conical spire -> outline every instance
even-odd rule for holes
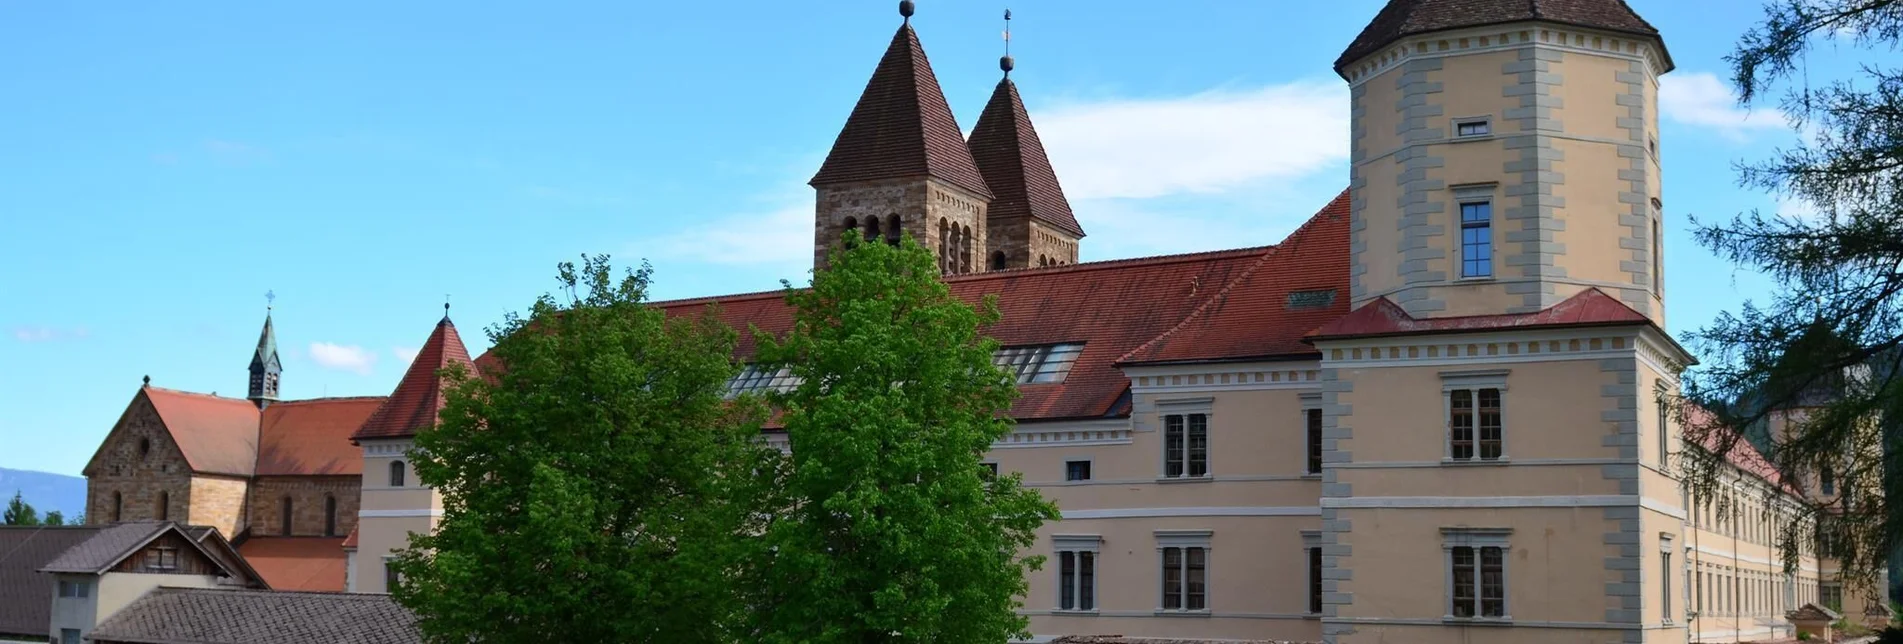
[[[971,135],[969,147],[984,180],[994,193],[987,215],[993,221],[1015,217],[1030,217],[1081,238],[1085,234],[1074,215],[1013,81],[1008,76],[999,82]]]
[[[815,186],[883,179],[931,176],[986,198],[992,195],[977,169],[918,38],[908,21],[899,28],[818,173],[809,182]]]
[[[433,426],[445,401],[444,395],[445,383],[439,372],[453,364],[460,364],[473,376],[477,370],[451,320],[445,315],[419,350],[402,379],[388,398],[364,423],[353,436],[353,440],[384,438],[400,438],[413,436],[419,431]]]
[[[279,399],[279,380],[281,373],[281,364],[278,353],[272,319],[269,310],[249,368],[249,382],[247,399],[252,400],[261,410],[271,402]]]

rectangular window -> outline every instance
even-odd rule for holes
[[[1161,606],[1166,610],[1178,610],[1195,611],[1206,610],[1206,583],[1207,549],[1200,547],[1164,547],[1162,556],[1163,601]]]
[[[1661,552],[1662,568],[1662,598],[1661,603],[1663,618],[1666,623],[1672,623],[1672,579],[1674,575],[1672,567],[1672,556],[1670,552]],[[1671,541],[1664,541],[1665,546],[1669,548]]]
[[[1842,608],[1842,588],[1840,584],[1833,582],[1822,584],[1819,588],[1819,603],[1832,610],[1841,612]]]
[[[760,365],[750,363],[729,380],[725,397],[732,398],[745,394],[762,394],[770,392],[787,392],[796,388],[803,380],[793,375],[789,367]]]
[[[1652,273],[1654,290],[1655,294],[1662,292],[1662,275],[1663,271],[1662,258],[1662,248],[1663,240],[1661,236],[1661,225],[1658,219],[1654,219],[1652,223],[1652,249],[1653,269]]]
[[[1490,121],[1483,119],[1456,122],[1455,126],[1456,132],[1456,136],[1463,137],[1484,136],[1490,134]]]
[[[62,580],[58,582],[58,596],[62,598],[87,598],[90,593],[90,582],[83,581]]]
[[[81,644],[81,632],[77,629],[61,629],[60,644]]]
[[[1186,414],[1171,414],[1164,417],[1165,476],[1169,478],[1208,476],[1208,444],[1207,413]]]
[[[1449,391],[1450,457],[1454,460],[1498,460],[1503,454],[1503,433],[1501,407],[1501,390],[1497,388],[1457,389]]]
[[[1323,424],[1322,409],[1308,409],[1304,410],[1306,431],[1307,462],[1305,472],[1312,474],[1320,474],[1322,467],[1322,432]]]
[[[396,568],[393,566],[394,558],[390,557],[384,557],[385,593],[392,593],[400,585],[401,577]]]
[[[1058,552],[1059,568],[1059,610],[1095,611],[1094,596],[1094,574],[1095,552],[1087,550],[1067,551]]]
[[[1312,614],[1321,614],[1323,610],[1322,605],[1323,585],[1322,581],[1323,561],[1322,549],[1318,547],[1308,547],[1307,553],[1309,572],[1308,605],[1308,612]]]
[[[1066,481],[1079,481],[1090,480],[1092,477],[1091,468],[1092,462],[1087,460],[1074,460],[1066,462]]]
[[[1669,455],[1671,431],[1669,420],[1669,401],[1664,391],[1661,390],[1658,395],[1657,406],[1658,447],[1657,464],[1662,469],[1669,467]]]
[[[983,471],[982,477],[988,480],[995,480],[999,473],[999,467],[997,463],[993,462],[985,462],[981,464]]]
[[[1822,494],[1829,495],[1835,494],[1836,485],[1834,471],[1830,465],[1826,464],[1820,468],[1819,480]]]
[[[1492,276],[1491,202],[1486,202],[1460,203],[1461,223],[1461,278],[1483,278]]]
[[[999,348],[994,354],[993,363],[1012,374],[1018,384],[1058,383],[1063,381],[1083,349],[1083,343],[1053,344]]]
[[[1462,619],[1503,619],[1507,618],[1506,601],[1506,558],[1508,529],[1444,528],[1449,597],[1448,617]]]
[[[167,571],[177,569],[177,549],[170,547],[155,547],[147,552],[146,563],[146,568],[150,570]]]

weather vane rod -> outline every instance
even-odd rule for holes
[[[1003,33],[1004,49],[1004,54],[1000,60],[1000,66],[1007,78],[1009,74],[1014,68],[1014,60],[1010,54],[1011,35],[1010,30],[1010,21],[1012,18],[1012,12],[1007,8],[1004,12],[1004,29]]]

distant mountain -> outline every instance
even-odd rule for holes
[[[0,468],[0,503],[0,507],[11,500],[17,490],[22,499],[42,515],[49,511],[58,510],[69,521],[78,518],[85,508],[86,482],[85,478],[43,472]]]

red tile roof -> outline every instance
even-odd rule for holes
[[[1339,73],[1353,63],[1402,38],[1425,33],[1522,21],[1538,20],[1645,36],[1657,37],[1658,31],[1635,12],[1622,0],[1390,0],[1337,59],[1335,69]]]
[[[899,28],[818,173],[809,182],[814,186],[881,179],[933,176],[988,199],[992,195],[978,171],[915,32],[908,22]]]
[[[353,549],[357,547],[359,538],[358,533],[358,526],[353,526],[351,531],[342,543],[340,547],[347,549]]]
[[[1237,279],[1224,285],[1181,323],[1121,358],[1122,363],[1174,363],[1316,355],[1315,349],[1303,343],[1305,334],[1347,312],[1349,296],[1349,195],[1344,191],[1289,237],[1263,255]],[[1316,296],[1323,304],[1297,303],[1292,293]]]
[[[1399,335],[1474,332],[1514,328],[1539,328],[1651,324],[1650,319],[1595,288],[1589,288],[1549,308],[1529,313],[1485,315],[1416,319],[1384,296],[1324,325],[1310,335],[1311,339],[1342,339]]]
[[[193,472],[248,477],[254,473],[257,457],[259,420],[259,411],[251,401],[160,388],[146,385],[140,391],[151,402],[174,441],[180,449]]]
[[[1784,480],[1777,467],[1747,439],[1729,427],[1720,425],[1715,415],[1708,409],[1695,405],[1686,405],[1683,411],[1683,425],[1693,436],[1683,436],[1688,439],[1695,439],[1697,444],[1708,452],[1717,453],[1728,441],[1732,444],[1725,454],[1725,461],[1743,472],[1764,480],[1772,485],[1797,491]]]
[[[413,436],[418,430],[434,426],[444,402],[444,382],[438,372],[452,364],[461,364],[476,374],[475,367],[452,322],[446,317],[441,320],[413,360],[411,365],[391,395],[362,425],[349,439],[353,441],[374,438],[397,438]]]
[[[250,537],[237,548],[244,558],[275,591],[318,591],[341,592],[345,590],[346,578],[346,560],[342,538],[316,537]]]
[[[259,449],[255,474],[262,476],[289,476],[312,475],[351,476],[361,475],[362,461],[361,451],[351,443],[351,437],[385,401],[385,397],[351,397],[282,402],[269,405],[263,412],[259,436]]]
[[[1000,81],[975,126],[968,143],[973,159],[994,196],[986,212],[988,219],[1030,217],[1081,237],[1085,234],[1071,209],[1015,85],[1008,77]]]

